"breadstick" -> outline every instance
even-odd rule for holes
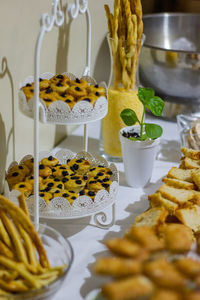
[[[49,268],[49,262],[47,257],[46,252],[38,235],[31,221],[27,215],[23,212],[21,208],[18,207],[13,203],[6,198],[0,195],[0,208],[2,208],[6,210],[12,218],[15,223],[17,223],[23,227],[29,234],[38,252],[40,260],[41,266]]]
[[[14,258],[14,254],[13,253],[10,249],[11,248],[8,248],[1,240],[0,242],[0,254],[12,259]]]
[[[6,213],[2,210],[0,213],[1,218],[13,242],[14,247],[16,252],[16,255],[19,261],[21,262],[28,263],[27,255],[20,237],[19,233],[11,220],[7,217]]]
[[[12,244],[9,236],[4,226],[4,223],[3,225],[1,218],[0,221],[0,237],[3,242],[10,248],[12,247]]]
[[[24,194],[21,193],[18,197],[19,206],[25,213],[28,217],[30,217],[26,201]]]
[[[111,39],[113,35],[112,32],[112,26],[110,14],[110,10],[108,5],[104,5],[104,8],[106,13],[108,26],[108,29],[109,33]]]
[[[30,237],[24,229],[20,226],[19,225],[19,230],[22,237],[24,241],[24,243],[26,250],[29,261],[29,263],[33,266],[31,267],[35,267],[35,270],[37,270],[38,262],[36,257],[35,248],[32,242]]]

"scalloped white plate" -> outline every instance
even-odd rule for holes
[[[96,195],[93,201],[90,197],[86,196],[81,196],[76,199],[73,203],[71,206],[65,198],[59,197],[52,199],[48,205],[46,203],[40,196],[39,201],[39,210],[40,218],[49,219],[71,219],[80,218],[92,215],[100,211],[113,204],[116,199],[118,190],[119,175],[118,171],[114,163],[109,164],[103,157],[91,155],[89,152],[82,151],[76,154],[71,151],[67,149],[63,149],[54,154],[46,151],[39,154],[39,160],[52,155],[58,159],[61,164],[65,164],[68,159],[77,158],[84,158],[91,162],[91,166],[95,166],[102,165],[111,169],[113,173],[111,176],[112,183],[110,186],[109,192],[104,189],[100,190]],[[7,182],[5,182],[5,192],[6,196],[10,198],[13,202],[18,203],[17,196],[19,192],[16,190],[9,191]],[[31,215],[34,215],[34,196],[30,196],[27,200],[28,209]],[[30,155],[26,155],[20,162],[19,164],[23,162],[31,157]],[[9,173],[10,168],[19,163],[14,162],[7,168]]]
[[[39,117],[40,121],[44,123],[59,124],[83,124],[96,121],[104,118],[107,113],[108,109],[108,103],[107,98],[100,96],[93,107],[90,103],[85,101],[81,101],[75,104],[71,111],[68,104],[62,101],[56,101],[50,104],[48,108],[46,106],[43,100],[39,98]],[[23,91],[19,89],[18,97],[19,95],[19,108],[23,114],[29,117],[34,118],[34,98],[31,98],[27,103],[26,97]],[[90,84],[96,85],[98,83],[92,77],[88,76],[80,77],[85,80]],[[32,83],[34,80],[33,76],[28,76],[20,86],[20,88],[28,83]],[[54,74],[47,72],[40,75],[40,78],[46,79],[50,79]],[[72,80],[76,79],[75,75],[71,73],[61,73],[68,76]],[[104,81],[98,84],[105,88],[107,97],[107,87]]]

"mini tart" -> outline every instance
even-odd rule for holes
[[[44,102],[47,108],[52,102],[53,102],[57,100],[58,94],[55,92],[50,88],[47,89],[40,92],[40,97]]]
[[[83,97],[87,95],[87,93],[86,89],[75,85],[72,86],[71,85],[67,91],[69,94],[77,98]]]
[[[26,183],[27,182],[33,186],[34,184],[34,177],[35,176],[31,175],[25,178]],[[40,175],[38,178],[39,184],[41,184],[43,179]]]
[[[66,199],[70,204],[71,205],[73,204],[74,200],[76,200],[78,198],[78,194],[73,191],[65,190],[61,191],[63,192],[56,193],[55,192],[54,197],[62,197]]]
[[[88,175],[88,177],[102,176],[105,175],[108,177],[109,177],[113,174],[112,172],[109,168],[101,166],[97,166],[96,168],[96,166],[91,168],[90,169],[87,175]]]
[[[77,175],[70,176],[68,182],[67,180],[64,184],[65,188],[66,189],[70,191],[74,191],[75,193],[79,193],[80,191],[84,189],[85,186],[87,181],[87,177],[79,175],[80,174],[75,174]]]
[[[89,161],[82,158],[78,159],[73,159],[69,161],[68,160],[68,165],[72,171],[73,171],[78,174],[82,175],[86,174],[89,170],[91,166],[90,162]]]
[[[62,191],[64,188],[64,183],[63,185],[62,181],[54,181],[54,179],[46,179],[44,183],[41,183],[39,187],[41,192],[47,192],[52,193],[52,194],[57,192],[58,191]]]
[[[65,177],[67,177],[75,173],[74,172],[68,165],[61,164],[63,165],[56,166],[53,168],[52,169],[52,173],[54,177],[61,179]]]
[[[23,162],[23,165],[27,166],[31,172],[33,170],[34,158],[30,158],[32,159],[27,159],[27,160]]]
[[[22,164],[23,165],[17,165],[12,167],[9,171],[9,173],[12,172],[19,172],[17,171],[23,172],[21,173],[25,175],[23,176],[26,176],[30,174],[30,170],[26,165]]]
[[[13,189],[18,190],[26,197],[27,197],[31,194],[33,187],[30,183],[26,182],[20,182],[16,184],[13,187]]]
[[[42,198],[43,198],[47,205],[48,205],[50,201],[53,197],[53,195],[51,193],[47,192],[39,192],[39,196]]]
[[[104,182],[100,179],[97,179],[97,180],[93,178],[90,178],[87,183],[87,188],[90,190],[99,191],[97,190],[106,189],[108,192],[110,187],[110,186],[112,182],[111,180],[106,181],[108,182]]]
[[[24,93],[26,97],[27,102],[30,98],[32,98],[34,94],[34,86],[33,82],[32,84],[27,83],[26,86],[22,87],[21,89]]]
[[[52,91],[59,93],[57,94],[61,94],[65,92],[66,92],[69,87],[69,85],[65,83],[60,80],[61,81],[59,81],[56,83],[51,83],[51,88],[54,90]]]
[[[54,76],[50,79],[50,82],[53,84],[57,84],[58,82],[62,82],[63,85],[68,85],[70,84],[70,80],[69,77],[64,74],[58,74]]]
[[[39,176],[44,177],[48,177],[52,175],[52,171],[51,168],[42,164],[40,164],[39,167]]]
[[[57,165],[59,162],[60,161],[56,158],[52,156],[47,157],[49,158],[44,158],[41,160],[41,164],[43,164],[45,166],[53,167]]]
[[[78,98],[78,102],[83,101],[90,103],[93,105],[94,105],[98,98],[97,96],[93,95],[89,95],[82,97],[79,99]]]
[[[50,87],[50,81],[47,79],[45,79],[39,78],[39,87],[41,91]]]
[[[58,96],[58,100],[60,100],[64,102],[69,105],[70,109],[72,109],[76,102],[75,96],[74,98],[71,94],[70,96],[66,91],[65,93],[63,93]]]
[[[81,190],[79,193],[79,196],[84,196],[82,195],[89,196],[93,201],[96,195],[97,191],[94,190],[94,191],[86,189],[83,189],[85,190]]]
[[[96,85],[95,86],[91,85],[87,88],[87,90],[89,95],[91,94],[96,96],[98,97],[102,96],[106,96],[106,92],[104,88],[100,86]]]
[[[25,177],[25,174],[20,170],[17,171],[9,172],[6,177],[6,179],[10,188],[10,189],[16,184],[23,181]]]
[[[88,81],[86,81],[83,79],[76,78],[76,79],[71,81],[71,86],[73,86],[73,85],[77,86],[81,88],[88,88],[89,86],[87,82]]]

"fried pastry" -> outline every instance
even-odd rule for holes
[[[180,259],[176,261],[175,260],[175,265],[178,270],[187,277],[192,278],[196,277],[196,276],[200,275],[200,262],[190,257],[185,257]]]
[[[158,260],[152,261],[144,263],[144,268],[143,270],[145,275],[146,275],[157,285],[164,288],[175,289],[179,289],[182,287],[184,287],[186,282],[184,276],[176,270],[175,266],[171,263],[164,259],[160,259]]]
[[[130,277],[126,279],[114,281],[110,283],[104,285],[102,289],[102,294],[106,299],[113,300],[134,300],[149,296],[152,292],[154,287],[151,281],[146,277],[142,275],[137,275],[139,276]]]
[[[134,224],[126,234],[126,237],[132,241],[132,240],[138,243],[146,249],[153,252],[156,251],[158,251],[164,249],[164,245],[163,241],[159,239],[153,229],[147,226],[142,226],[136,227]]]
[[[142,271],[142,263],[138,260],[130,259],[130,258],[110,257],[106,257],[104,258],[100,258],[96,264],[95,267],[95,272],[98,274],[103,275],[107,275],[116,277],[120,277],[136,275],[141,273]]]
[[[181,253],[188,252],[191,248],[194,238],[192,231],[189,227],[185,226],[182,224],[166,224],[161,227],[160,227],[159,231],[164,239],[166,247],[166,249],[176,253]]]

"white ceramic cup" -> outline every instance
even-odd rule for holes
[[[134,131],[139,133],[140,129],[140,125],[131,126],[125,127],[120,130],[120,140],[122,149],[122,153],[125,173],[127,184],[132,187],[137,188],[143,187],[148,184],[150,180],[152,175],[153,167],[160,140],[160,137],[154,140],[138,141],[134,141],[127,138],[122,135],[123,132],[128,132],[134,129]]]

